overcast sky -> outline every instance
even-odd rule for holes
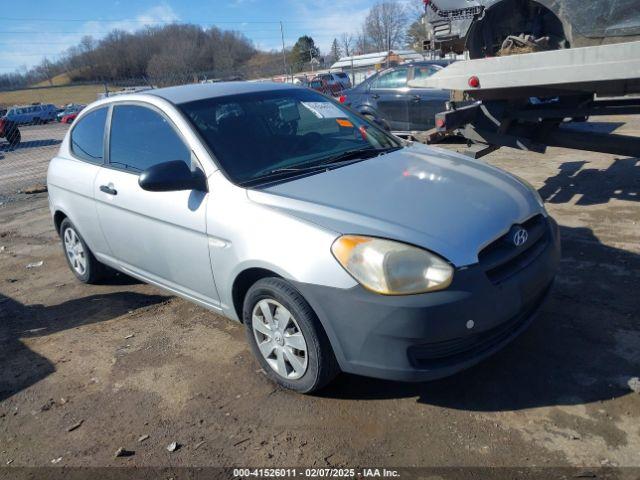
[[[160,25],[173,22],[195,23],[206,27],[214,24],[220,28],[242,31],[261,49],[281,49],[279,20],[284,22],[285,45],[291,46],[299,36],[305,34],[311,35],[324,53],[328,52],[332,40],[343,32],[357,30],[375,0],[336,0],[315,2],[296,0],[235,0],[223,1],[201,0],[168,0],[164,1],[142,0],[23,0],[11,2],[11,8],[0,11],[0,73],[7,73],[22,67],[30,67],[37,64],[45,57],[55,61],[65,49],[78,43],[83,35],[91,35],[95,38],[99,38],[115,28],[132,31],[147,25]]]

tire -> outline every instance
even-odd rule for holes
[[[21,141],[21,134],[17,126],[13,125],[9,129],[6,135],[6,139],[10,146],[13,148],[17,147]]]
[[[62,242],[63,251],[69,267],[76,277],[83,283],[92,284],[98,283],[104,276],[106,271],[105,266],[98,262],[75,227],[67,217],[62,221],[59,232]],[[84,263],[84,268],[77,268]]]
[[[533,0],[505,0],[487,10],[481,20],[474,21],[468,33],[466,44],[466,48],[469,54],[469,58],[474,59],[503,55],[506,53],[500,53],[500,47],[503,41],[510,35],[530,34],[537,38],[547,36],[549,37],[549,44],[541,50],[552,50],[570,47],[570,42],[562,22],[555,13]],[[514,49],[511,55],[527,53],[538,50],[522,49]],[[537,26],[534,31],[527,28],[532,22],[536,22]]]
[[[319,390],[333,380],[340,371],[330,343],[315,313],[300,293],[288,282],[282,278],[269,277],[257,281],[246,294],[243,307],[243,321],[245,325],[247,338],[255,356],[267,375],[275,382],[285,388],[302,393],[309,393]],[[269,313],[272,319],[270,326],[264,310],[265,306],[269,309]],[[276,371],[279,365],[284,367],[286,376]],[[269,358],[261,352],[271,352]],[[294,369],[294,365],[300,367],[302,363],[303,368]],[[263,350],[258,345],[259,340]],[[270,336],[262,332],[268,332]]]

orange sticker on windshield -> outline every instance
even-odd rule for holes
[[[352,123],[349,120],[337,118],[336,121],[341,127],[345,127],[352,128],[354,127]]]

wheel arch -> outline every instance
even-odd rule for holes
[[[67,214],[62,210],[57,208],[54,213],[53,218],[54,225],[57,233],[60,233],[60,229],[61,225],[64,220],[64,219],[69,218]]]
[[[233,282],[231,291],[232,295],[233,308],[240,322],[243,323],[243,308],[244,300],[249,289],[260,279],[270,277],[283,278],[283,276],[268,268],[260,267],[250,267],[243,270],[237,274]]]
[[[375,116],[379,118],[380,117],[378,113],[375,108],[370,105],[366,104],[362,104],[354,108],[360,115],[365,115],[367,114]]]

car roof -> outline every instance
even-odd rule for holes
[[[165,99],[175,104],[181,104],[199,100],[247,93],[264,92],[278,90],[285,90],[295,88],[301,88],[291,84],[272,82],[256,82],[235,81],[231,82],[224,82],[201,84],[194,84],[156,89],[147,90],[140,93],[144,95],[154,95]]]

